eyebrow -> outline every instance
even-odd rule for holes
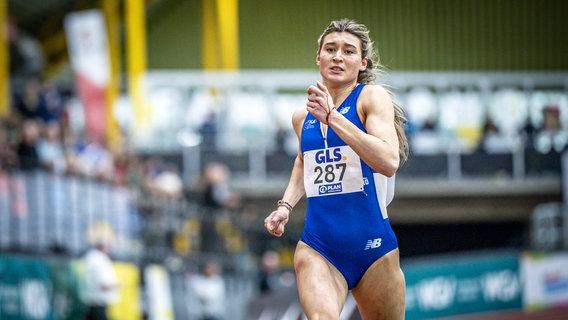
[[[323,47],[327,45],[337,45],[337,42],[333,41],[328,41],[330,42],[326,42],[321,46]],[[348,42],[345,42],[345,46],[352,47],[357,49],[359,48],[355,45]]]

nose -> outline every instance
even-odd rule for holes
[[[340,50],[337,50],[333,57],[334,60],[341,61],[342,59],[342,54]]]

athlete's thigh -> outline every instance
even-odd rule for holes
[[[405,305],[405,280],[399,262],[399,249],[395,249],[373,263],[357,286],[352,290],[352,294],[356,301],[363,320],[370,320],[387,319],[391,320],[398,319],[404,319]]]
[[[299,297],[305,314],[310,318],[331,319],[338,319],[346,299],[348,291],[346,282],[341,273],[326,259],[319,253],[304,243],[300,241],[297,246],[294,258],[294,262],[296,274]]]

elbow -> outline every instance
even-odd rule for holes
[[[391,161],[386,161],[382,171],[384,171],[380,173],[387,177],[391,177],[394,176],[398,169],[400,164],[400,159],[397,157],[390,160]]]
[[[395,174],[397,170],[396,169],[394,170],[384,170],[386,171],[382,174],[385,176],[389,178],[393,176],[395,175],[393,174]]]

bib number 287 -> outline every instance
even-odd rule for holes
[[[340,182],[342,181],[347,167],[346,163],[338,163],[334,164],[328,164],[324,166],[314,166],[314,172],[316,175],[314,180],[314,184],[330,183],[335,182]]]

